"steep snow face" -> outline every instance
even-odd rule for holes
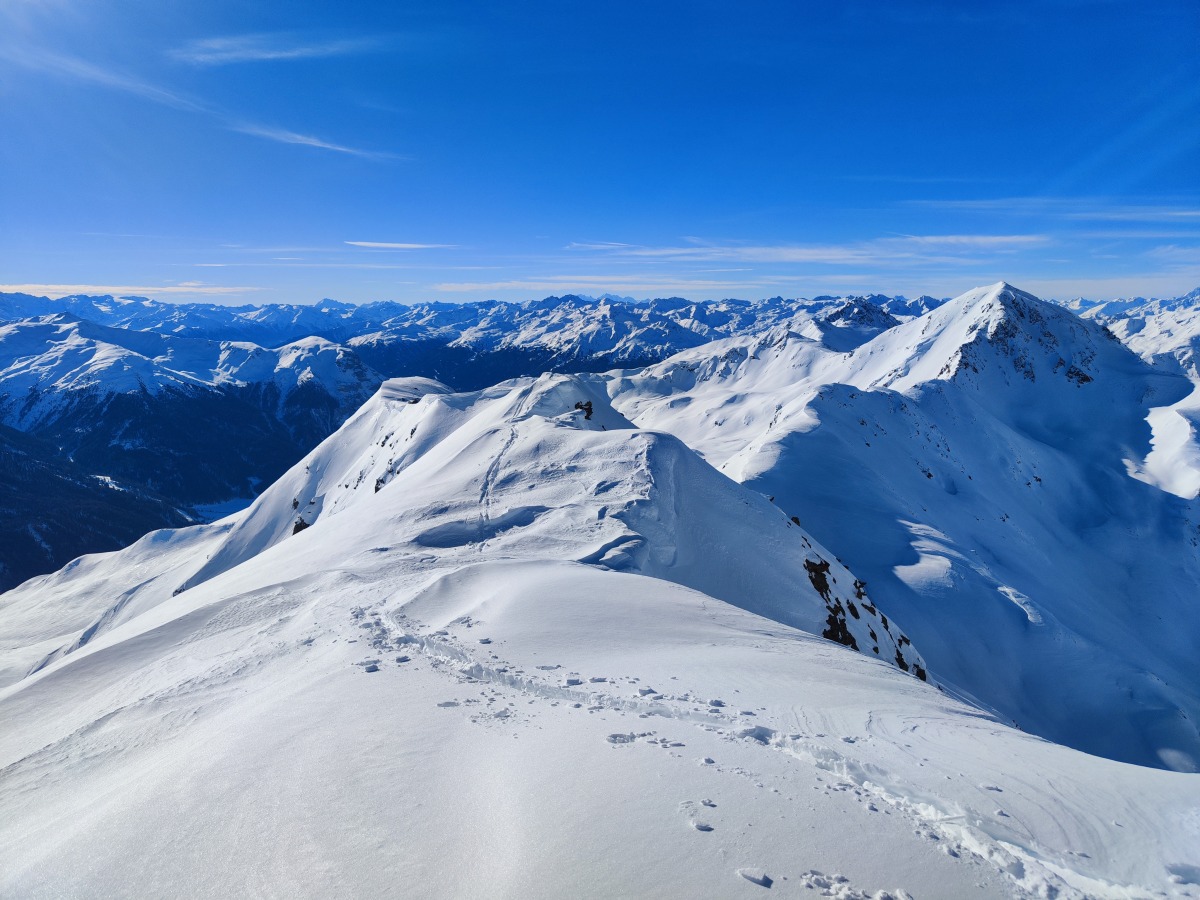
[[[309,337],[269,350],[252,345],[223,342],[219,359],[213,368],[212,383],[245,386],[273,384],[280,394],[280,403],[284,404],[289,393],[298,389],[319,389],[350,409],[360,405],[381,382],[383,378],[347,348],[318,337]]]
[[[898,616],[929,662],[931,672],[1032,732],[1112,758],[1193,771],[1200,765],[1200,671],[1194,666],[1200,520],[1194,507],[1137,479],[1149,445],[1148,411],[1187,392],[1185,380],[1153,370],[1094,325],[1002,284],[969,293],[915,320],[887,330],[846,357],[791,335],[694,351],[611,383],[616,406],[638,425],[672,431],[728,475],[771,497],[848,563],[886,610]]]
[[[607,378],[546,376],[461,395],[415,381],[388,382],[372,402],[244,512],[216,524],[152,535],[121,553],[85,558],[0,599],[0,656],[7,686],[0,688],[1,893],[25,896],[133,894],[389,894],[400,884],[443,896],[731,896],[768,887],[784,896],[1122,897],[1191,892],[1200,860],[1200,784],[1192,777],[1101,760],[1027,736],[925,684],[864,644],[871,632],[914,667],[920,658],[869,598],[844,567],[769,501],[711,470],[676,438],[639,429],[609,403]],[[816,637],[840,603],[860,652]]]
[[[1147,408],[1177,401],[1188,393],[1185,381],[1152,370],[1100,326],[1004,283],[970,291],[921,318],[881,335],[851,360],[840,379],[866,389],[886,388],[906,393],[921,385],[945,381],[954,382],[980,406],[1033,439],[1071,453],[1108,454],[1110,464],[1126,460],[1134,470],[1150,450],[1150,428],[1146,422]]]

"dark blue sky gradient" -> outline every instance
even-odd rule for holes
[[[1003,278],[1048,296],[1182,293],[1200,283],[1200,17],[1196,1],[1049,0],[1034,3],[946,2],[275,3],[6,0],[0,11],[0,286],[53,294],[85,289],[226,302],[530,298],[558,292],[754,297],[868,291],[951,294]]]

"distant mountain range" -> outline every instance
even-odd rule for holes
[[[245,504],[360,407],[386,377],[424,374],[468,390],[514,377],[548,371],[591,371],[646,365],[718,337],[755,332],[787,322],[814,332],[858,335],[896,322],[883,309],[894,304],[902,316],[937,303],[929,298],[821,298],[811,301],[691,303],[677,298],[643,303],[569,296],[530,303],[430,304],[410,307],[388,302],[357,306],[326,301],[314,306],[228,306],[166,303],[136,298],[73,296],[56,299],[0,293],[0,423],[39,440],[41,458],[103,474],[128,496],[154,496],[156,504],[121,514],[128,520],[120,542],[164,524],[206,519]],[[0,590],[68,561],[65,554],[113,548],[114,538],[86,542],[79,535],[61,546],[49,531],[33,558],[20,543],[0,546]],[[25,502],[12,499],[18,531],[38,522],[39,508],[32,494]]]

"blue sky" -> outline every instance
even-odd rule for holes
[[[740,2],[447,2],[231,2],[227,0],[0,0],[0,289],[52,294],[88,291],[223,302],[527,299],[562,293],[749,298],[871,291],[950,295],[1003,278],[1048,297],[1182,294],[1200,281],[1200,2],[1147,0]]]

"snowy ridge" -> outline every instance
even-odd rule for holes
[[[402,500],[413,544],[435,549],[442,560],[474,556],[480,543],[499,550],[515,543],[523,552],[645,574],[686,585],[776,620],[833,639],[926,677],[923,662],[908,640],[875,606],[855,577],[769,502],[725,479],[673,437],[638,431],[610,406],[602,378],[545,376],[474,394],[447,395],[445,387],[414,379],[394,379],[333,437],[260,496],[207,555],[207,561],[177,589],[184,592],[239,565],[311,526],[347,529],[347,513],[359,521],[365,503],[376,509],[389,497]]]

